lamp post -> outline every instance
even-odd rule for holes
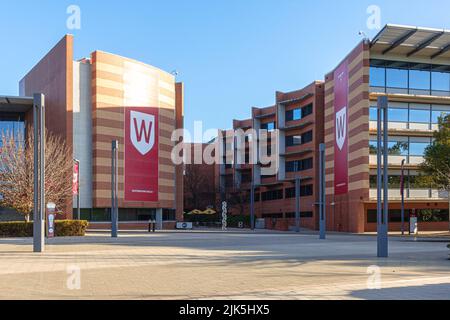
[[[319,149],[320,154],[319,159],[319,176],[320,180],[319,185],[319,199],[320,197],[319,204],[320,202],[319,208],[320,220],[319,224],[320,234],[320,239],[325,241],[326,237],[326,209],[325,202],[326,204],[325,183],[325,144],[320,144]]]
[[[301,219],[300,214],[300,194],[301,196],[300,190],[301,184],[301,180],[300,176],[297,176],[295,179],[295,185],[296,207],[295,217],[296,221],[296,232],[299,233],[300,231],[301,222],[300,219]]]
[[[111,174],[111,235],[114,239],[118,237],[118,178],[118,154],[119,142],[116,140],[112,141]]]
[[[405,231],[404,227],[405,219],[405,205],[404,186],[404,169],[405,159],[403,159],[401,163],[401,179],[400,183],[401,193],[401,234],[404,235]]]
[[[377,254],[379,258],[388,258],[388,175],[388,100],[387,96],[382,96],[378,98],[377,107]],[[383,132],[383,149],[381,148],[382,136]],[[382,188],[383,190],[383,207],[382,204]]]
[[[42,253],[45,249],[45,206],[45,127],[45,96],[42,94],[34,94],[33,114],[34,136],[34,200],[33,223],[33,251],[36,253]]]

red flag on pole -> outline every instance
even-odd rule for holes
[[[73,195],[78,195],[79,176],[79,166],[78,162],[74,162],[73,171]]]

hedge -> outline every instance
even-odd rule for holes
[[[85,236],[85,233],[88,226],[88,222],[83,220],[55,220],[55,233],[56,237],[74,237]],[[33,237],[33,222],[0,222],[0,237]]]

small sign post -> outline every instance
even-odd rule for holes
[[[47,237],[50,238],[54,238],[55,236],[55,225],[54,220],[55,222],[56,204],[54,203],[48,203],[47,206]]]

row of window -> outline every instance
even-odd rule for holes
[[[390,136],[388,144],[388,155],[395,156],[406,156],[404,157],[413,156],[423,156],[427,147],[432,143],[432,138],[426,138],[404,137],[396,137]],[[369,149],[371,155],[377,155],[377,147],[378,143],[372,136],[369,142]]]
[[[262,214],[262,217],[265,218],[277,219],[290,218],[295,218],[296,214],[295,212],[294,212],[285,213],[284,217],[283,218],[283,213],[272,213]],[[300,217],[303,218],[312,218],[313,216],[313,212],[309,211],[307,212],[300,212]]]
[[[449,221],[449,210],[439,209],[420,209],[414,211],[418,216],[418,222],[444,222]],[[401,222],[401,210],[389,210],[389,222]],[[377,210],[367,210],[367,223],[377,223]],[[412,211],[407,209],[405,212],[405,222],[409,222],[409,218]]]
[[[263,202],[270,201],[278,200],[295,198],[296,196],[296,191],[294,186],[293,188],[289,188],[285,189],[284,194],[284,199],[283,196],[283,190],[281,189],[277,190],[273,190],[265,192],[262,193],[262,197],[261,199]],[[313,194],[313,185],[303,185],[301,186],[300,187],[300,197],[305,197],[312,196]],[[259,201],[259,194],[258,197],[255,194],[255,201]]]
[[[313,138],[313,131],[309,131],[305,133],[304,134],[291,136],[286,136],[285,140],[285,144],[287,148],[288,147],[296,146],[312,142]]]
[[[293,121],[300,120],[313,113],[313,104],[311,103],[304,107],[286,111],[286,121]]]
[[[314,195],[313,194],[313,185],[301,185],[300,188],[300,197],[305,197]],[[285,197],[286,199],[295,198],[296,196],[296,189],[294,186],[293,188],[289,188],[285,190]]]
[[[287,161],[286,164],[286,172],[298,172],[308,170],[313,168],[313,159],[311,158],[307,158],[307,159],[292,161]]]
[[[411,69],[407,67],[403,68],[379,67],[372,66],[370,69],[370,86],[373,87],[388,89],[406,89],[406,93],[442,95],[447,95],[450,91],[450,72],[431,71],[431,68],[423,69]]]
[[[13,136],[17,142],[23,142],[25,135],[25,122],[19,119],[12,119],[8,117],[8,120],[3,117],[1,118],[0,119],[0,137],[3,135]],[[0,147],[2,143],[2,142],[0,138]]]
[[[156,219],[156,209],[141,209],[123,208],[119,208],[119,221],[147,221],[151,220]],[[104,222],[111,221],[111,208],[106,208],[104,209],[81,209],[81,219],[94,222]],[[175,210],[171,209],[163,209],[163,213],[162,215],[163,221],[176,221],[176,214]],[[74,210],[74,214],[76,214],[75,209]]]
[[[450,106],[433,105],[425,104],[411,104],[406,103],[402,104],[398,103],[396,106],[388,108],[388,122],[412,123],[439,124],[439,118],[450,114]],[[377,106],[370,106],[370,112],[369,117],[370,121],[377,121]]]
[[[269,132],[273,132],[275,129],[276,123],[274,122],[269,122],[267,123],[262,123],[261,125],[261,129],[263,130],[267,130]]]

